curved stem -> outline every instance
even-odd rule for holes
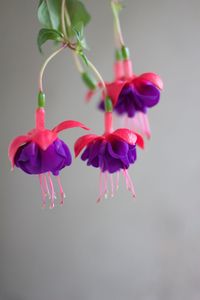
[[[122,46],[120,47],[124,46],[124,41],[121,28],[119,17],[119,15],[116,9],[115,4],[118,3],[118,0],[111,0],[111,5],[114,18],[114,23],[118,37],[120,45]]]
[[[107,93],[107,89],[104,81],[101,75],[94,65],[93,65],[91,61],[87,60],[88,65],[92,70],[99,80],[102,85],[102,88],[104,92],[104,97],[106,97]]]
[[[66,0],[63,0],[64,4],[63,3],[64,7],[64,17],[62,17],[66,19],[67,26],[69,27],[71,26],[71,22],[67,7]],[[75,63],[75,64],[77,68],[80,73],[84,73],[82,72],[84,71],[82,66],[80,62],[77,54],[76,51],[73,51],[73,55]]]
[[[116,48],[120,48],[121,46],[121,45],[118,35],[117,29],[114,23],[114,39],[116,47]]]
[[[43,92],[43,77],[44,71],[47,65],[54,56],[55,56],[59,53],[65,48],[68,46],[65,43],[63,46],[51,54],[46,60],[42,66],[42,67],[40,71],[39,78],[39,91]]]
[[[73,50],[73,55],[76,67],[77,67],[77,69],[80,73],[81,75],[84,71],[83,68],[81,64],[78,56],[76,52],[74,51]]]

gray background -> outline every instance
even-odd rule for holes
[[[161,75],[166,86],[160,104],[149,113],[153,136],[144,153],[140,153],[137,164],[130,170],[137,192],[137,200],[133,202],[123,183],[114,199],[105,200],[98,206],[95,202],[98,191],[98,171],[85,166],[80,159],[75,160],[71,168],[65,169],[62,173],[62,180],[67,196],[64,207],[57,207],[53,210],[41,210],[41,196],[37,176],[28,176],[16,169],[13,174],[9,171],[10,165],[7,156],[7,148],[10,140],[15,136],[26,132],[33,127],[37,92],[37,81],[39,69],[44,59],[38,52],[35,41],[39,26],[36,17],[37,0],[1,1],[0,18],[1,45],[0,52],[1,77],[0,81],[1,121],[1,189],[0,222],[0,296],[2,300],[134,300],[200,300],[200,196],[199,115],[200,109],[199,92],[200,78],[199,74],[200,58],[200,0],[178,0],[174,1],[142,0],[126,1],[126,7],[121,15],[124,34],[131,51],[135,73],[154,71]],[[84,87],[74,66],[70,51],[65,51],[53,60],[46,69],[44,85],[47,98],[47,124],[50,129],[63,119],[76,119],[86,123],[97,133],[102,133],[102,115],[95,110],[97,98],[89,106],[83,104]],[[112,79],[113,45],[112,19],[108,1],[85,0],[93,17],[92,23],[87,27],[87,37],[91,50],[90,57],[106,79]],[[60,134],[72,148],[74,140],[83,133],[79,128]],[[45,56],[51,51],[46,47]]]

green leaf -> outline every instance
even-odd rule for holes
[[[61,30],[61,10],[62,0],[40,0],[38,8],[38,17],[39,21],[42,25],[45,28],[59,30]],[[88,22],[89,22],[91,18],[84,5],[81,1],[77,0],[66,0],[66,4],[67,10],[69,14],[71,22],[71,28],[78,27],[82,23],[85,27]],[[68,28],[67,32],[70,32],[70,36],[74,36],[74,32]]]
[[[61,24],[61,0],[40,0],[40,2],[38,8],[38,17],[39,21],[45,29],[46,28],[51,29],[60,30]]]
[[[42,46],[46,41],[51,40],[58,42],[63,42],[63,34],[57,30],[44,28],[40,30],[38,34],[37,41],[38,47],[40,52],[42,52]]]
[[[84,27],[83,23],[79,23],[78,25],[77,23],[77,26],[72,28],[73,33],[76,37],[77,41],[77,49],[84,50],[82,49],[87,49],[88,51],[88,45],[87,47],[86,39],[84,37]]]
[[[91,18],[83,3],[81,1],[77,0],[66,0],[67,9],[70,17],[71,23],[71,27],[72,29],[70,33],[73,37],[74,36],[74,32],[73,29],[75,28],[79,31],[85,27],[89,22]]]

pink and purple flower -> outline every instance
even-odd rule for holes
[[[113,198],[114,192],[118,189],[119,183],[119,176],[120,172],[122,172],[126,180],[127,187],[131,192],[134,198],[135,197],[135,193],[133,184],[127,170],[130,166],[130,165],[135,163],[137,157],[136,152],[136,144],[142,148],[144,147],[144,142],[141,136],[128,129],[124,128],[113,131],[110,125],[112,122],[112,113],[106,112],[105,115],[105,121],[109,124],[105,127],[111,129],[106,130],[104,134],[100,136],[92,134],[81,136],[76,142],[74,148],[76,158],[85,147],[85,149],[81,156],[82,160],[87,162],[87,166],[92,166],[100,169],[100,182],[98,202],[105,196],[107,196],[108,190],[108,174],[110,178],[110,183],[111,195]],[[114,172],[116,175],[116,179],[114,182],[113,176]]]
[[[150,138],[151,134],[150,129],[147,113],[148,109],[158,104],[160,97],[160,92],[163,88],[163,83],[161,79],[157,74],[153,73],[144,73],[137,77],[132,71],[132,62],[128,59],[123,61],[117,62],[115,64],[115,80],[110,83],[106,83],[107,94],[112,101],[113,106],[113,110],[117,115],[122,116],[126,118],[130,118],[134,121],[131,124],[130,129],[140,132],[147,137]],[[104,94],[102,94],[102,99],[99,104],[99,109],[104,111]],[[89,91],[86,97],[86,100],[89,101],[93,95],[95,91]],[[126,121],[124,125],[127,127],[129,122]],[[98,85],[101,87],[101,84]]]
[[[44,108],[38,108],[36,111],[36,127],[25,135],[16,137],[10,144],[8,153],[10,161],[11,161],[12,169],[16,166],[28,174],[38,174],[42,193],[43,203],[44,208],[46,204],[46,198],[47,194],[51,200],[51,208],[55,207],[54,206],[55,192],[53,182],[51,177],[51,173],[57,177],[58,184],[60,192],[60,203],[63,204],[65,195],[62,186],[59,173],[64,167],[71,165],[72,159],[70,151],[67,145],[62,140],[58,138],[58,133],[63,130],[75,127],[89,129],[81,123],[73,120],[65,121],[61,123],[51,130],[45,128],[45,112]]]

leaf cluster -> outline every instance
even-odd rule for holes
[[[40,0],[38,7],[38,19],[42,26],[38,34],[37,40],[38,48],[41,53],[43,44],[50,40],[53,41],[57,45],[58,43],[70,45],[73,45],[73,47],[82,58],[84,57],[83,50],[87,48],[84,36],[84,28],[89,22],[91,18],[83,3],[79,0],[65,0],[64,15],[64,24],[62,24],[62,0]],[[69,20],[66,19],[68,15]]]

